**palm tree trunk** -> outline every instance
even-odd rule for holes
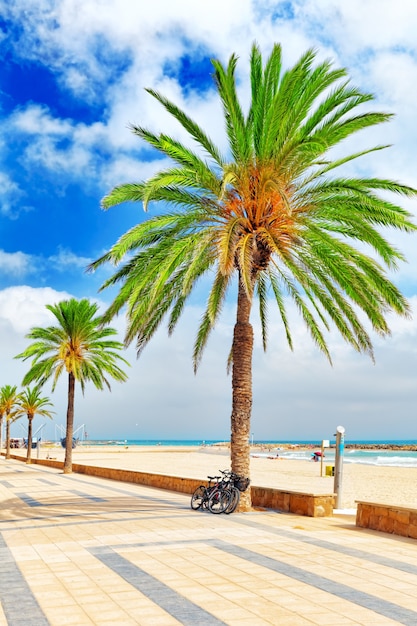
[[[251,303],[240,280],[239,281],[237,316],[234,332],[232,351],[233,360],[232,383],[231,447],[231,465],[232,471],[245,477],[250,477],[250,424],[252,404],[252,365],[253,343],[253,331],[250,321]],[[242,493],[239,507],[239,511],[247,511],[251,509],[251,498],[250,489]]]
[[[6,459],[10,459],[10,420],[8,419],[8,415],[6,412],[6,452],[5,457]]]
[[[63,474],[67,474],[72,473],[72,456],[73,434],[74,410],[75,376],[70,371],[69,375],[68,390],[68,400],[66,424],[65,460],[64,458]]]
[[[0,449],[4,448],[3,447],[3,414],[1,414],[0,417]]]
[[[27,458],[26,463],[29,464],[31,463],[32,440],[32,422],[33,418],[32,416],[28,416],[28,425],[27,450]]]

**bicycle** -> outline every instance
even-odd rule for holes
[[[192,495],[191,500],[191,508],[195,510],[202,508],[208,508],[208,502],[212,494],[217,487],[219,483],[221,476],[208,476],[209,481],[207,486],[203,485],[198,486]],[[212,481],[216,481],[216,483],[212,484]]]
[[[239,505],[240,499],[240,493],[248,488],[250,483],[249,478],[246,478],[228,470],[220,471],[223,476],[221,488],[222,490],[222,497],[217,496],[219,503],[213,506],[213,501],[217,500],[215,492],[209,502],[209,510],[213,513],[225,513],[228,515],[236,510]],[[216,510],[212,510],[213,507]]]
[[[232,512],[231,508],[235,500],[234,489],[231,480],[231,473],[227,470],[219,470],[222,475],[221,481],[217,485],[217,489],[214,489],[210,495],[208,502],[208,508],[211,513],[215,514]],[[233,510],[237,507],[237,502],[236,505]]]
[[[224,513],[229,514],[235,511],[240,501],[240,492],[246,490],[250,484],[250,480],[234,473],[229,470],[219,470],[222,475],[221,480],[219,476],[212,477],[208,476],[209,482],[207,486],[201,485],[195,490],[191,498],[191,507],[195,510],[202,508],[208,509],[211,513],[216,514]],[[212,481],[216,481],[213,485]]]

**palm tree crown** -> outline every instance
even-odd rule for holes
[[[16,418],[26,415],[28,419],[27,450],[27,463],[31,463],[32,437],[32,430],[33,420],[36,415],[44,417],[52,418],[52,413],[48,408],[52,405],[48,397],[43,397],[41,394],[41,386],[35,386],[32,388],[28,387],[21,392],[18,396],[17,403],[17,407],[15,412]]]
[[[52,412],[47,407],[53,406],[48,397],[41,396],[41,387],[38,385],[31,388],[29,387],[25,388],[18,396],[17,405],[18,403],[17,413],[21,413],[28,416],[28,418],[33,418],[37,415],[44,417],[52,418]]]
[[[0,427],[2,427],[3,414],[6,416],[6,458],[10,459],[10,428],[11,422],[15,420],[14,411],[18,398],[17,386],[5,385],[0,389],[0,414],[1,416]]]
[[[52,391],[56,386],[57,382],[62,373],[68,373],[68,400],[66,442],[66,455],[64,465],[64,472],[70,472],[72,467],[72,457],[74,394],[75,381],[79,382],[83,391],[87,381],[92,381],[96,388],[102,390],[105,384],[110,390],[108,375],[118,381],[124,381],[128,378],[125,373],[117,364],[118,360],[128,365],[118,352],[124,347],[121,343],[112,338],[117,333],[113,328],[105,327],[101,316],[97,315],[98,305],[86,299],[79,300],[74,298],[45,307],[56,317],[58,325],[45,328],[38,327],[32,328],[27,337],[35,341],[22,353],[15,357],[25,360],[32,359],[31,366],[23,380],[23,385],[27,385],[35,381],[42,385],[52,377]]]
[[[175,163],[144,182],[116,186],[103,201],[104,209],[125,201],[141,201],[146,209],[150,201],[167,203],[171,209],[131,228],[108,252],[90,266],[92,270],[109,261],[115,265],[127,260],[101,287],[119,285],[119,292],[103,318],[110,320],[126,305],[128,323],[125,342],[137,341],[138,352],[148,343],[166,314],[170,333],[175,328],[187,299],[200,278],[210,272],[214,279],[194,346],[194,365],[196,369],[209,335],[218,318],[233,279],[238,279],[237,321],[231,356],[233,368],[232,446],[240,438],[239,450],[248,450],[243,441],[250,433],[252,331],[249,321],[254,294],[258,298],[264,348],[267,342],[267,308],[271,297],[275,301],[291,348],[292,340],[286,308],[288,299],[293,299],[315,343],[331,359],[323,331],[333,323],[348,343],[373,357],[372,340],[357,311],[362,309],[376,333],[389,334],[386,312],[408,315],[408,302],[386,276],[385,266],[392,270],[403,257],[383,236],[380,226],[409,231],[416,229],[408,212],[386,198],[386,191],[411,197],[417,191],[392,180],[337,175],[338,167],[387,146],[379,146],[333,159],[331,149],[359,131],[389,120],[390,114],[356,110],[373,98],[350,84],[345,69],[334,69],[329,61],[318,63],[314,51],[307,51],[293,67],[283,72],[280,46],[276,44],[265,63],[257,46],[253,45],[250,62],[251,100],[248,112],[244,112],[238,98],[235,74],[237,59],[233,54],[227,66],[213,60],[216,86],[222,103],[230,152],[225,158],[203,130],[184,112],[158,92],[147,90],[180,123],[198,147],[197,151],[171,137],[133,125],[133,132]],[[244,424],[242,438],[234,431],[233,422]]]

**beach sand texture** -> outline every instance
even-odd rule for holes
[[[125,469],[194,478],[205,480],[208,475],[215,475],[220,469],[230,469],[230,453],[228,447],[214,446],[201,447],[139,446],[91,446],[81,445],[73,450],[73,462],[87,465]],[[344,463],[343,471],[341,508],[351,509],[356,507],[355,501],[360,500],[417,509],[417,468],[386,467]],[[253,485],[307,493],[324,494],[333,493],[334,478],[325,475],[325,463],[323,463],[323,476],[321,476],[321,464],[309,461],[275,458],[251,457],[251,480]],[[64,450],[60,447],[42,448],[40,452],[40,458],[53,457],[59,460],[64,460]],[[26,455],[26,450],[14,450],[11,452]],[[35,460],[37,451],[33,449],[32,454]]]

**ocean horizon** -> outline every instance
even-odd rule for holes
[[[223,443],[228,443],[229,439],[203,439],[198,439],[87,439],[83,440],[83,444],[96,445],[133,445],[139,445],[143,446],[152,445],[185,446],[217,445]],[[389,445],[400,446],[417,446],[417,439],[363,439],[359,440],[349,439],[345,439],[346,445],[350,444],[357,445],[378,445],[385,446]],[[304,445],[321,446],[322,440],[314,439],[277,439],[251,439],[251,444],[256,445],[280,445]],[[331,444],[335,444],[335,439],[329,439]]]
[[[366,440],[349,440],[345,442],[346,445],[369,446],[376,446],[376,448],[368,449],[353,448],[345,447],[343,458],[344,463],[380,466],[403,467],[417,467],[417,450],[397,449],[389,449],[389,446],[398,447],[417,446],[417,439],[400,439]],[[250,440],[254,446],[266,446],[267,450],[260,449],[251,455],[261,457],[279,457],[291,460],[300,460],[311,461],[314,449],[320,450],[322,440],[278,440]],[[106,440],[85,440],[79,443],[83,445],[96,446],[117,446],[132,447],[136,446],[207,447],[218,445],[228,441],[223,439],[204,440],[200,439],[180,439],[176,440],[168,439],[164,440],[152,439],[122,439]],[[327,465],[335,464],[335,448],[326,448],[323,463]],[[335,444],[335,440],[330,440],[330,445]],[[293,446],[292,448],[281,447],[286,445]]]

